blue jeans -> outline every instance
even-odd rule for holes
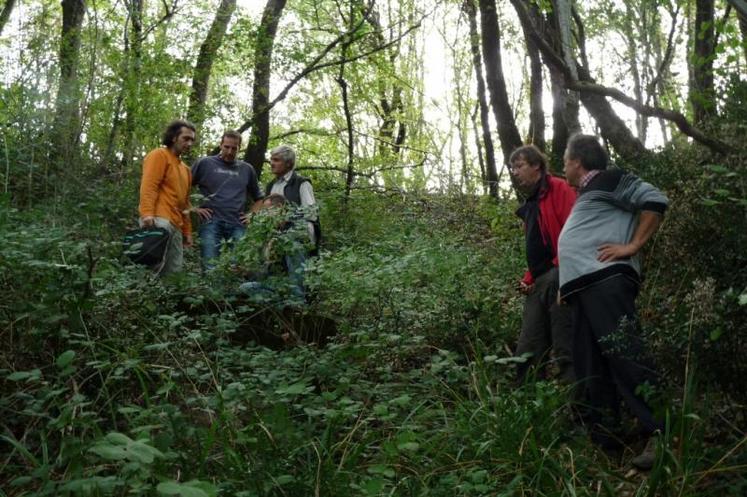
[[[279,289],[277,283],[273,284],[267,284],[266,279],[271,276],[269,273],[263,274],[258,277],[258,281],[248,281],[239,286],[239,290],[248,295],[257,302],[267,303],[276,302],[283,302],[298,305],[303,305],[305,298],[305,292],[303,283],[304,279],[305,253],[301,249],[291,254],[284,256],[283,260],[287,271],[287,286],[283,285]]]
[[[225,241],[230,246],[232,242],[239,239],[245,234],[246,228],[241,224],[218,219],[211,219],[201,224],[199,228],[201,258],[203,269],[208,270],[212,269],[215,265],[214,261],[220,254],[221,245]]]

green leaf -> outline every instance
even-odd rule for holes
[[[70,365],[75,356],[75,352],[71,350],[68,350],[59,355],[56,361],[57,368],[63,369]]]
[[[40,369],[35,369],[30,371],[18,371],[10,374],[5,378],[9,381],[18,381],[32,379],[34,380],[39,378],[41,374]]]
[[[110,442],[116,444],[122,445],[126,445],[134,441],[127,436],[121,433],[117,432],[110,432],[104,437]]]
[[[34,480],[33,479],[33,478],[29,476],[21,476],[14,479],[10,482],[10,486],[13,487],[22,486],[27,484]]]
[[[156,489],[161,495],[188,497],[215,497],[217,494],[217,489],[211,484],[197,480],[193,480],[185,483],[181,483],[174,481],[160,483]]]
[[[392,478],[396,475],[393,469],[386,465],[380,464],[370,466],[367,470],[369,474],[379,474],[389,478]]]
[[[723,333],[723,329],[721,328],[714,328],[710,333],[709,337],[711,341],[716,341],[720,338]]]
[[[281,387],[276,390],[277,394],[293,395],[297,395],[305,392],[307,388],[307,385],[305,381],[301,381],[290,385]]]
[[[281,486],[295,481],[297,479],[292,475],[285,474],[287,475],[282,475],[276,478],[277,483]]]
[[[739,296],[738,301],[739,305],[742,306],[747,305],[747,293],[744,293]]]
[[[400,450],[413,452],[418,450],[420,448],[420,444],[415,442],[404,442],[406,443],[401,443],[397,446]]]
[[[90,448],[89,451],[99,456],[103,459],[117,461],[126,459],[128,455],[126,450],[123,446],[100,443]]]

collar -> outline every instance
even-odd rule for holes
[[[295,171],[295,169],[293,168],[282,176],[276,179],[279,181],[289,182]]]
[[[215,157],[216,158],[222,162],[224,164],[230,167],[232,167],[236,165],[238,161],[238,159],[236,159],[232,162],[229,162],[222,158],[222,157],[219,152]]]
[[[547,172],[543,172],[540,178],[537,182],[532,188],[528,196],[528,199],[537,198],[542,198],[547,192],[549,188],[549,183],[548,176]]]
[[[581,179],[579,183],[578,189],[580,190],[586,188],[593,178],[597,176],[601,171],[600,169],[594,169],[587,172]]]

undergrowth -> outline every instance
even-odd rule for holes
[[[345,203],[321,194],[325,249],[309,266],[306,277],[310,303],[299,314],[304,318],[320,314],[336,322],[336,334],[325,343],[277,347],[244,338],[246,329],[261,313],[285,312],[240,296],[230,265],[208,279],[200,276],[196,254],[188,254],[187,273],[166,283],[120,261],[118,241],[97,234],[117,232],[104,216],[89,224],[59,223],[52,227],[39,212],[19,212],[6,205],[0,217],[1,324],[0,399],[0,495],[27,496],[76,495],[289,496],[440,496],[743,495],[746,490],[744,420],[729,416],[735,405],[721,390],[700,387],[701,351],[681,332],[684,382],[672,381],[668,428],[655,467],[647,477],[631,470],[626,462],[641,443],[633,441],[623,454],[609,455],[594,448],[572,420],[567,403],[569,392],[552,382],[538,381],[519,388],[513,385],[514,362],[508,351],[518,332],[522,298],[512,289],[522,270],[522,234],[508,199],[500,203],[469,197],[408,196],[388,199],[360,194]],[[669,332],[696,326],[697,304],[686,318],[655,323]]]

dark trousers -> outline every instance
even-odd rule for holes
[[[647,356],[635,307],[635,301],[638,291],[638,284],[629,278],[619,275],[595,284],[571,296],[569,302],[573,310],[574,339],[573,362],[585,404],[581,410],[584,421],[592,428],[592,437],[597,429],[604,431],[613,429],[619,421],[620,397],[640,422],[643,431],[650,433],[663,428],[662,423],[654,418],[650,405],[638,388],[647,383],[654,388],[658,383],[658,376]]]
[[[557,267],[553,267],[535,280],[534,289],[525,299],[521,333],[517,344],[516,355],[531,354],[526,362],[518,364],[517,369],[518,382],[523,382],[530,370],[535,369],[539,376],[544,376],[544,370],[547,363],[553,360],[557,366],[559,379],[568,384],[574,383],[575,379],[572,363],[572,315],[569,307],[557,305],[557,295],[559,284]]]

